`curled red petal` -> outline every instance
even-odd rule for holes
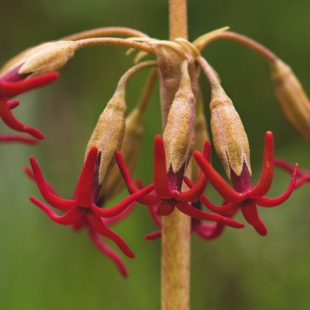
[[[19,81],[13,81],[11,82],[3,80],[4,79],[0,80],[0,94],[5,97],[8,98],[13,97],[20,94],[33,89],[41,87],[52,82],[58,78],[60,73],[56,72],[52,72],[39,76],[27,78]]]
[[[85,216],[90,226],[96,231],[103,236],[108,238],[114,242],[120,249],[124,254],[130,258],[132,258],[135,256],[123,239],[104,225],[104,224],[99,216],[92,212],[87,212],[86,211]]]
[[[56,213],[49,207],[39,200],[33,197],[30,197],[30,201],[36,205],[41,209],[55,222],[62,225],[71,225],[77,222],[81,219],[82,215],[82,214],[75,210],[76,209],[70,210],[65,214],[66,215],[60,216]]]
[[[7,101],[7,105],[10,110],[15,108],[19,105],[19,101],[17,100],[9,100],[11,101]]]
[[[295,164],[295,165],[291,179],[290,183],[288,187],[285,192],[281,195],[275,198],[271,198],[263,197],[259,198],[256,200],[257,204],[263,207],[272,207],[277,206],[281,204],[289,198],[293,191],[295,187],[295,184],[298,171],[298,164]]]
[[[161,231],[154,231],[156,232],[149,233],[144,236],[145,239],[148,240],[153,240],[161,237]]]
[[[245,205],[241,207],[241,210],[244,217],[247,222],[254,227],[254,228],[258,233],[259,234],[263,236],[267,235],[267,230],[264,224],[259,217],[256,205],[254,203],[250,203],[252,204]]]
[[[236,228],[243,228],[244,224],[238,222],[227,217],[222,216],[218,214],[215,214],[204,212],[193,207],[189,204],[184,202],[179,202],[176,206],[181,212],[189,216],[202,220],[206,220],[213,221],[224,224],[225,225]]]
[[[89,152],[86,158],[78,183],[75,193],[76,204],[83,207],[91,207],[92,203],[94,199],[93,195],[94,191],[93,184],[94,184],[95,170],[98,154],[98,149],[94,146]]]
[[[7,105],[5,98],[4,98],[0,96],[0,116],[5,124],[9,127],[17,131],[24,132],[25,132],[40,140],[44,139],[44,135],[38,130],[33,127],[25,125],[20,122],[14,117],[9,108]]]
[[[232,189],[226,182],[215,170],[204,158],[199,152],[195,151],[193,155],[196,161],[211,183],[217,190],[220,193],[224,199],[232,203],[240,202],[244,197],[245,195],[237,192]]]
[[[100,216],[105,217],[112,217],[117,215],[124,211],[126,208],[134,202],[139,200],[139,199],[153,190],[154,186],[153,184],[147,186],[141,190],[131,195],[130,195],[124,199],[119,203],[116,205],[112,207],[107,209],[103,209],[94,205],[94,204],[91,205],[91,209],[97,214]]]
[[[166,158],[163,140],[162,140],[161,136],[157,135],[155,138],[154,149],[154,180],[155,190],[158,196],[162,199],[168,199],[173,197],[174,196],[172,192],[171,192],[169,188],[167,179],[166,162]]]
[[[133,194],[139,191],[139,190],[135,185],[128,169],[126,165],[120,152],[116,151],[115,155],[116,161],[117,163],[128,190],[130,194]],[[142,197],[137,200],[139,203],[148,205],[149,204],[154,204],[159,202],[159,198],[157,196],[153,195],[147,195],[143,197]]]
[[[216,213],[225,215],[226,212],[235,209],[235,205],[237,205],[232,203],[227,203],[223,205],[219,206],[218,206],[214,204],[204,195],[200,195],[200,197],[199,197],[202,203],[211,211]],[[187,186],[191,188],[193,185],[193,183],[186,177],[184,177],[184,180],[187,185]]]
[[[194,186],[192,182],[192,185],[188,191],[180,193],[178,193],[176,197],[180,200],[182,201],[189,202],[193,201],[199,198],[200,195],[202,195],[207,185],[208,180],[205,174],[204,174],[201,170],[197,181],[195,185]],[[203,157],[210,163],[211,152],[210,151],[210,142],[206,140],[204,147]],[[189,180],[188,178],[184,176],[184,180],[186,183],[186,179]]]
[[[269,130],[266,134],[265,139],[264,156],[263,163],[263,167],[262,174],[258,183],[248,194],[247,196],[253,198],[260,197],[266,194],[270,188],[272,182],[273,176],[274,151],[274,142],[273,135]]]
[[[75,201],[70,200],[66,200],[59,197],[52,192],[51,191],[48,184],[47,183],[44,179],[42,173],[38,164],[34,158],[35,157],[30,157],[30,161],[35,178],[41,194],[48,203],[57,209],[65,211],[73,208],[76,206]]]
[[[105,243],[104,243],[94,229],[90,228],[89,228],[88,232],[91,240],[96,247],[101,252],[111,260],[112,260],[114,264],[115,264],[122,276],[126,278],[128,275],[127,269],[124,262],[123,261],[119,255]]]
[[[104,224],[108,226],[112,225],[120,221],[126,217],[132,211],[136,204],[135,202],[131,204],[124,210],[124,211],[117,215],[113,217],[109,218],[102,218]]]
[[[20,135],[14,134],[0,134],[0,142],[9,143],[16,143],[16,142],[20,143],[24,143],[30,145],[34,145],[38,144],[38,139],[28,137]]]

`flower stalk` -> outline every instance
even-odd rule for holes
[[[171,214],[162,218],[162,239],[161,274],[161,304],[162,310],[189,310],[190,278],[190,233],[191,221],[190,217],[182,213],[176,208]],[[187,5],[186,0],[169,0],[169,38],[172,40],[178,37],[187,39]]]

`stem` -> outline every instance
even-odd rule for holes
[[[197,57],[197,61],[203,70],[209,82],[212,89],[215,89],[221,87],[220,82],[215,73],[213,69],[209,64],[203,57],[199,57],[198,59]]]
[[[162,310],[189,310],[189,291],[190,269],[190,231],[191,219],[176,208],[171,214],[162,218],[162,233],[161,282],[161,291],[162,297],[161,304]],[[187,5],[186,0],[169,0],[169,21],[170,31],[169,38],[172,40],[178,37],[187,38]]]
[[[270,62],[274,62],[279,59],[278,58],[274,53],[267,48],[265,47],[261,44],[243,35],[233,32],[222,32],[208,38],[203,42],[199,42],[199,46],[196,46],[198,50],[202,50],[205,47],[210,43],[216,40],[225,39],[234,41],[246,46],[254,51]]]
[[[128,39],[114,38],[107,37],[105,38],[92,38],[84,39],[76,41],[78,48],[82,48],[86,47],[104,45],[113,45],[122,46],[139,50],[152,54],[154,54],[154,48],[150,45],[134,41]]]
[[[116,36],[137,37],[148,37],[147,35],[137,30],[125,27],[101,27],[103,28],[99,28],[88,30],[74,34],[64,37],[60,40],[79,40],[83,39],[97,37],[112,36]]]
[[[187,4],[186,0],[169,0],[169,38],[170,40],[174,40],[176,38],[182,38],[186,39],[188,38],[187,19]]]

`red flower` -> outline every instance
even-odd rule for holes
[[[21,65],[12,69],[0,76],[0,116],[4,123],[10,128],[20,132],[25,132],[31,135],[37,139],[43,139],[44,137],[42,133],[38,130],[30,126],[25,125],[21,123],[15,118],[11,112],[12,107],[10,103],[7,99],[15,96],[30,90],[43,86],[53,81],[58,78],[59,74],[56,72],[54,72],[39,76],[27,78],[28,75],[19,75],[18,71]],[[16,141],[20,140],[27,143],[27,139],[22,138],[22,136],[16,136]],[[6,137],[2,137],[1,141],[5,141]],[[29,140],[30,143],[34,143],[34,140]]]
[[[178,174],[174,174],[170,170],[167,175],[166,168],[166,159],[163,141],[161,137],[157,136],[155,139],[154,156],[154,186],[155,190],[154,195],[147,195],[137,201],[141,203],[155,208],[155,214],[163,216],[168,215],[172,213],[175,207],[188,216],[202,220],[209,220],[218,222],[236,228],[242,228],[244,225],[231,219],[221,215],[204,212],[190,205],[189,202],[194,201],[199,198],[206,186],[207,180],[201,173],[195,186],[186,192],[180,192],[183,176],[182,170]],[[129,193],[135,193],[138,191],[122,158],[120,152],[116,152],[116,159],[128,189]]]
[[[148,186],[142,190],[128,197],[118,204],[108,209],[104,209],[100,208],[95,205],[98,193],[98,172],[100,159],[98,161],[98,149],[94,146],[89,152],[86,159],[72,200],[67,200],[59,197],[49,183],[45,181],[39,166],[33,157],[29,158],[32,167],[35,180],[44,199],[52,206],[59,210],[68,212],[61,216],[56,213],[49,207],[34,197],[30,197],[30,200],[40,208],[55,222],[64,225],[71,225],[76,231],[83,227],[87,226],[89,230],[89,234],[92,240],[99,249],[113,260],[125,277],[126,273],[122,262],[116,253],[100,241],[98,234],[110,239],[129,257],[133,259],[134,255],[123,239],[108,228],[106,224],[111,224],[121,219],[125,215],[121,213],[139,198],[151,191],[153,189],[153,185]],[[103,219],[100,217],[108,218],[110,219]]]
[[[228,203],[222,206],[215,206],[205,197],[201,196],[202,202],[212,211],[227,216],[231,212],[231,216],[240,208],[247,222],[253,226],[260,235],[267,235],[267,230],[264,224],[258,216],[257,205],[264,207],[273,207],[281,204],[289,198],[294,188],[298,169],[298,165],[296,164],[293,170],[291,181],[286,191],[280,196],[276,198],[268,198],[264,196],[268,191],[271,185],[273,176],[274,156],[274,142],[272,132],[266,132],[264,158],[262,175],[257,185],[253,189],[249,171],[245,163],[240,176],[237,176],[231,169],[232,180],[235,190],[232,189],[226,182],[214,169],[206,159],[199,152],[194,152],[195,159],[206,176],[211,183]]]

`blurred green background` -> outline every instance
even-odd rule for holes
[[[142,235],[156,229],[143,206],[138,206],[127,220],[115,226],[115,230],[125,239],[136,254],[135,260],[125,259],[130,274],[127,280],[122,279],[113,264],[93,247],[85,232],[76,233],[49,220],[45,214],[28,201],[30,195],[41,197],[35,185],[22,174],[22,167],[28,164],[28,156],[34,155],[42,167],[44,175],[50,180],[64,197],[70,197],[81,169],[85,147],[99,114],[113,93],[118,79],[132,64],[133,56],[124,56],[125,48],[107,46],[82,50],[61,71],[61,79],[52,85],[19,97],[22,103],[15,113],[20,120],[37,127],[44,132],[46,139],[36,147],[1,144],[0,161],[0,192],[1,198],[0,223],[0,310],[70,309],[81,310],[160,309],[160,241],[146,242]],[[249,225],[243,230],[227,229],[221,238],[208,243],[193,235],[192,241],[191,310],[234,309],[310,309],[310,233],[309,184],[294,193],[287,203],[274,209],[258,210],[270,233],[265,237],[260,237]],[[168,39],[168,13],[166,1],[67,0],[33,1],[2,0],[0,6],[0,59],[2,63],[27,47],[87,29],[105,26],[126,26],[138,29],[156,38]],[[309,147],[284,121],[274,97],[267,66],[263,60],[252,52],[232,42],[220,41],[211,45],[203,54],[219,72],[225,89],[239,111],[250,140],[254,183],[258,180],[261,170],[264,134],[269,129],[275,134],[276,155],[292,162],[299,162],[302,168],[309,169]],[[264,1],[191,0],[189,4],[189,38],[193,39],[208,31],[228,25],[232,30],[249,36],[267,46],[293,67],[308,93],[310,92],[309,29],[310,2],[305,0],[287,1],[280,0]],[[154,135],[161,132],[158,93],[157,87],[149,106],[146,127],[140,159],[134,175],[149,183],[152,179],[152,148]],[[128,104],[130,111],[138,98],[147,72],[142,72],[128,84]],[[289,175],[276,169],[274,183],[268,196],[273,197],[282,193],[289,181]],[[202,78],[207,111],[209,89],[206,80]],[[219,163],[213,155],[215,166],[223,172]],[[239,214],[238,219],[244,221]]]

